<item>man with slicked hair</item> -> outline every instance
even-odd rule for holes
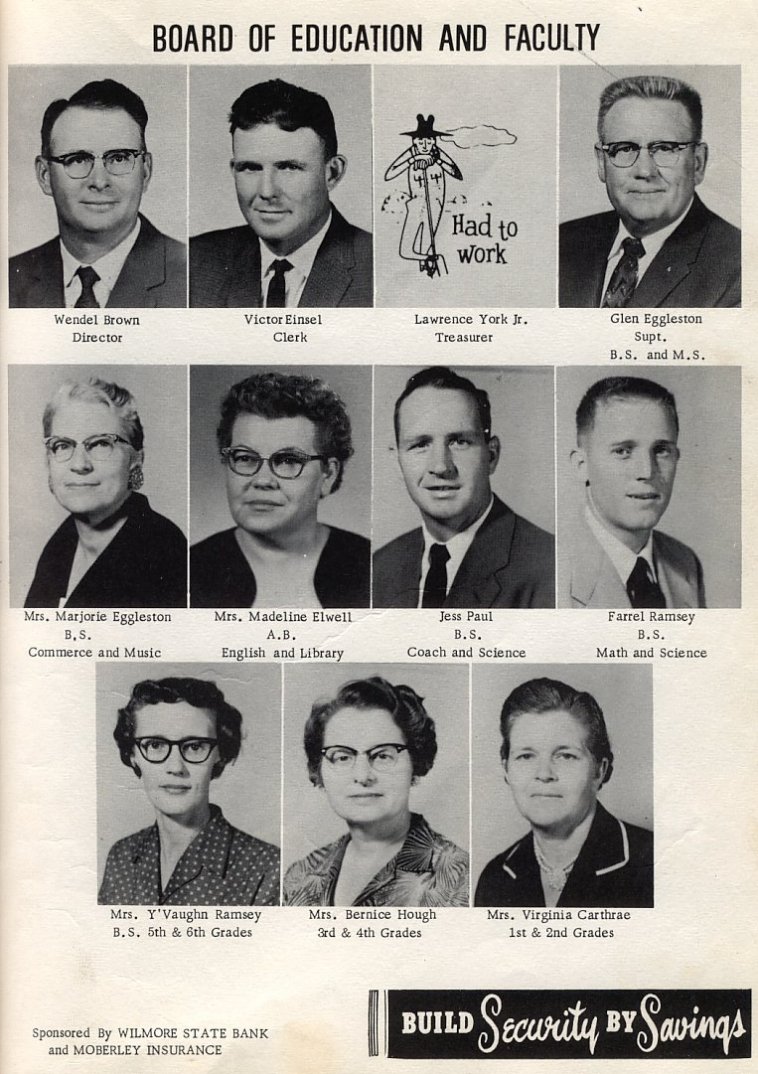
[[[348,223],[331,202],[331,194],[348,168],[345,156],[339,153],[333,112],[323,96],[276,78],[247,88],[233,104],[229,118],[233,154],[231,165],[239,207],[246,222],[243,226],[208,232],[190,239],[190,305],[194,307],[369,307],[373,305],[373,259],[371,234]]]
[[[398,459],[408,494],[420,512],[422,526],[395,539],[376,552],[373,569],[373,606],[423,608],[541,608],[554,606],[554,537],[515,513],[492,492],[490,479],[500,459],[500,440],[492,431],[490,402],[486,391],[447,367],[429,367],[410,377],[395,405],[394,420]]]
[[[186,247],[160,232],[138,210],[152,175],[153,161],[144,137],[149,115],[141,98],[121,83],[110,79],[86,84],[68,99],[52,101],[44,114],[41,131],[41,150],[36,160],[36,176],[42,192],[54,200],[60,235],[44,244],[9,259],[9,304],[11,308],[70,307],[79,309],[183,307],[187,305]]]
[[[608,377],[594,383],[586,392],[576,412],[576,446],[570,457],[585,494],[584,510],[577,526],[559,539],[559,606],[575,608],[705,608],[705,590],[701,563],[691,548],[655,528],[670,503],[680,454],[678,446],[679,423],[674,396],[659,383],[642,377]]]
[[[560,228],[559,304],[563,307],[619,308],[624,307],[734,307],[741,303],[741,232],[705,206],[695,191],[705,178],[709,147],[702,139],[703,116],[701,98],[694,88],[677,79],[652,74],[620,79],[606,87],[600,98],[595,155],[598,174],[614,210],[563,223]]]

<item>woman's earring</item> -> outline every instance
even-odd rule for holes
[[[128,481],[128,486],[131,491],[138,491],[143,486],[144,480],[144,474],[141,466],[138,465],[130,470]]]

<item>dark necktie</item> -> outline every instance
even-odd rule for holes
[[[628,237],[623,240],[624,253],[611,276],[602,304],[604,308],[622,307],[627,306],[637,286],[639,258],[645,255],[644,246],[638,238]]]
[[[285,274],[292,269],[292,265],[287,259],[278,259],[273,261],[272,266],[272,270],[273,274],[270,280],[267,295],[267,299],[266,304],[268,308],[284,308],[286,304],[285,299]]]
[[[100,280],[98,273],[89,265],[78,267],[76,274],[80,279],[81,283],[81,293],[75,304],[75,308],[101,308],[93,291],[94,284]]]
[[[638,557],[635,566],[627,580],[626,587],[632,608],[666,608],[666,601],[664,595],[657,582],[651,579],[647,561],[642,557]]]
[[[422,600],[422,608],[439,608],[443,605],[447,592],[447,574],[446,565],[451,556],[445,544],[433,543],[429,552],[429,568],[425,581]]]

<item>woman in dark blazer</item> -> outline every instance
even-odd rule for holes
[[[350,421],[342,401],[325,383],[314,377],[273,372],[252,375],[232,387],[223,401],[217,439],[225,474],[228,503],[235,527],[211,536],[192,547],[190,557],[191,606],[199,607],[369,607],[370,542],[360,535],[320,523],[318,513],[319,502],[339,489],[346,461],[353,453]]]
[[[142,905],[273,905],[279,902],[279,849],[230,825],[218,806],[209,803],[209,786],[240,753],[242,717],[214,683],[193,678],[166,678],[141,681],[134,686],[128,705],[120,709],[114,735],[123,764],[135,771],[156,814],[156,823],[116,842],[109,852],[98,898],[101,904]]]
[[[653,905],[653,833],[615,817],[598,802],[597,793],[613,772],[613,756],[602,711],[593,697],[554,679],[533,679],[517,687],[506,700],[501,711],[502,757],[506,778],[519,810],[530,825],[530,832],[488,863],[480,876],[475,893],[475,906],[567,907],[649,907]]]
[[[131,607],[186,607],[187,591],[186,577],[187,541],[175,524],[152,510],[146,497],[138,492],[143,483],[144,434],[133,396],[123,387],[93,377],[85,382],[67,382],[60,387],[44,411],[43,421],[50,491],[69,515],[44,547],[24,606],[29,607]]]

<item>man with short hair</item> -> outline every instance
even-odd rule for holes
[[[560,277],[559,304],[563,307],[724,307],[741,305],[741,232],[707,208],[694,191],[705,177],[709,147],[702,140],[702,103],[699,95],[690,85],[673,78],[646,75],[621,79],[609,85],[601,95],[598,119],[598,143],[595,148],[598,177],[604,185],[614,211],[570,221],[560,226]]]
[[[345,173],[348,161],[338,151],[334,117],[325,97],[277,79],[248,87],[234,103],[229,117],[233,154],[231,164],[239,206],[247,224],[243,226],[209,232],[193,238],[190,244],[190,305],[197,307],[368,307],[373,305],[372,235],[348,223],[331,203],[330,195]]]
[[[42,121],[40,154],[36,159],[37,180],[44,194],[54,199],[60,234],[49,242],[9,259],[9,307],[141,308],[186,306],[186,251],[183,245],[158,231],[138,209],[151,178],[153,162],[144,140],[148,117],[142,98],[121,83],[108,79],[86,84],[69,99],[58,99],[49,105]]]
[[[577,447],[570,453],[575,470],[587,493],[582,519],[565,546],[562,538],[559,553],[559,606],[578,608],[659,608],[706,607],[702,567],[695,553],[681,542],[655,529],[670,502],[680,453],[677,445],[679,426],[674,396],[664,387],[644,377],[606,377],[589,387],[576,412]]]
[[[490,404],[487,393],[447,367],[431,367],[411,376],[395,405],[394,421],[399,463],[409,496],[420,511],[423,526],[391,541],[375,554],[373,573],[373,607],[492,608],[554,607],[554,542],[551,535],[516,514],[491,491],[490,478],[500,459],[500,440],[492,434]]]

